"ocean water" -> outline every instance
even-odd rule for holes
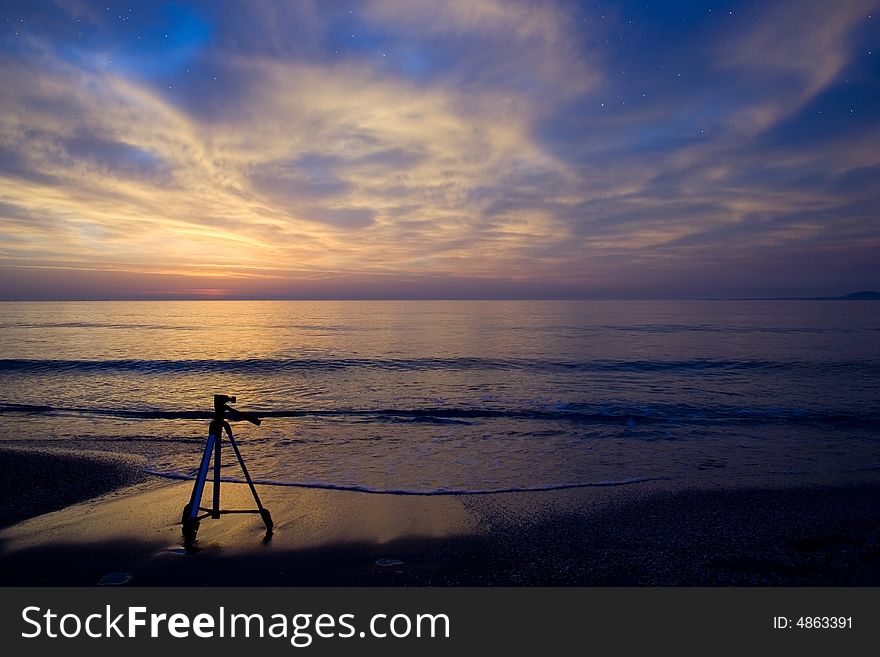
[[[431,494],[624,484],[649,479],[697,480],[790,474],[835,475],[880,467],[880,302],[741,301],[644,302],[636,301],[158,301],[154,302],[8,302],[0,304],[0,444],[45,444],[146,454],[151,472],[174,477],[192,476],[201,454],[214,392],[238,395],[238,407],[264,417],[262,427],[236,422],[233,427],[254,478],[265,483]],[[233,460],[224,462],[224,479],[241,479]]]

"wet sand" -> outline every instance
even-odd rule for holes
[[[62,508],[149,479],[143,471],[145,460],[106,452],[89,452],[53,449],[36,451],[3,447],[0,451],[0,527],[4,527],[26,518]]]
[[[772,481],[738,481],[736,487],[721,483],[689,488],[658,482],[626,486],[540,493],[473,496],[413,497],[262,486],[259,490],[277,525],[269,541],[257,515],[231,515],[202,521],[196,552],[182,550],[179,519],[192,485],[144,476],[129,460],[103,456],[0,451],[0,469],[28,474],[3,483],[6,502],[27,499],[30,518],[0,529],[0,583],[7,585],[92,585],[121,582],[130,585],[613,585],[880,585],[880,477],[870,471],[833,484],[793,477]],[[250,507],[246,486],[223,483],[224,507]],[[64,508],[58,508],[59,490],[69,488]]]

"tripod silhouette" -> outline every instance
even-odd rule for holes
[[[253,415],[230,407],[228,403],[236,403],[236,396],[214,394],[214,412],[198,473],[189,502],[184,507],[181,521],[184,544],[186,548],[193,547],[202,518],[220,519],[221,514],[236,513],[259,513],[266,528],[266,536],[270,538],[274,526],[270,513],[262,504],[242,456],[226,416],[233,420],[245,420],[259,427],[261,419]],[[222,435],[224,431],[232,447],[257,506],[257,509],[225,510],[220,508],[221,458]],[[211,508],[201,507],[201,501],[212,456],[213,454],[213,492]]]

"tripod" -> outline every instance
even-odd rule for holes
[[[271,535],[274,526],[269,510],[263,507],[226,417],[227,413],[231,420],[245,420],[257,426],[261,424],[261,419],[253,415],[232,408],[227,404],[236,402],[236,396],[214,394],[214,413],[210,426],[207,440],[189,503],[184,506],[181,523],[185,547],[189,548],[194,544],[201,520],[207,517],[218,520],[222,514],[235,513],[259,513],[265,525],[267,537]],[[222,433],[224,430],[232,447],[257,506],[257,509],[233,510],[220,510],[221,456]],[[201,507],[201,500],[212,455],[213,453],[213,495],[211,508]]]

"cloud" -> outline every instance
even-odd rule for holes
[[[754,21],[750,12],[744,10],[731,33],[718,48],[718,70],[734,69],[746,73],[740,79],[747,80],[749,85],[775,89],[772,95],[757,95],[758,102],[747,104],[747,110],[736,114],[740,128],[752,132],[760,132],[793,113],[809,100],[815,97],[838,77],[853,56],[853,41],[851,37],[855,29],[863,25],[866,17],[880,6],[877,0],[846,0],[830,3],[819,0],[788,1],[775,4],[771,14]],[[756,98],[755,94],[746,94],[750,98]]]
[[[572,25],[570,5],[553,2],[536,2],[516,0],[451,0],[447,2],[409,2],[405,0],[375,0],[368,4],[365,14],[369,23],[409,34],[421,47],[407,53],[417,61],[410,63],[415,77],[424,72],[424,63],[439,56],[444,65],[431,78],[463,90],[499,88],[508,94],[514,92],[522,96],[522,101],[537,104],[586,92],[602,79],[591,50],[583,46],[593,40]],[[417,58],[417,51],[429,49],[436,51],[431,58]]]
[[[401,208],[424,225],[423,239],[460,238],[469,228],[462,218],[471,190],[526,166],[543,172],[559,166],[530,139],[526,119],[517,115],[499,118],[494,110],[497,95],[465,104],[445,89],[422,91],[357,65],[322,66],[252,57],[235,60],[231,66],[254,80],[251,96],[236,100],[227,120],[201,123],[184,114],[160,93],[106,70],[91,71],[57,61],[5,68],[2,75],[12,93],[5,97],[0,135],[4,147],[26,155],[28,169],[58,182],[44,184],[33,178],[27,186],[0,180],[0,193],[12,202],[67,221],[79,237],[62,250],[99,263],[122,254],[133,269],[181,268],[178,261],[204,266],[202,259],[243,242],[272,254],[274,267],[290,270],[328,261],[328,253],[350,268],[401,267],[431,247],[429,241],[398,242],[393,249],[377,247],[394,240],[395,222]],[[216,268],[235,273],[237,259],[216,255]],[[352,240],[349,231],[375,225],[375,233]],[[385,253],[380,263],[357,255],[367,250]],[[468,219],[478,240],[479,214]],[[331,232],[316,229],[314,223],[324,224]],[[263,237],[273,227],[271,242]]]
[[[743,264],[778,252],[797,266],[788,279],[805,274],[803,253],[821,253],[839,281],[859,278],[833,250],[857,255],[878,242],[876,179],[880,133],[875,120],[819,131],[809,105],[833,92],[858,51],[856,38],[870,3],[783,3],[728,18],[700,15],[701,28],[671,45],[650,17],[639,24],[640,4],[608,16],[570,4],[490,0],[417,3],[375,0],[349,10],[323,3],[194,3],[184,13],[185,37],[163,43],[170,9],[153,4],[134,25],[71,2],[44,24],[30,15],[19,40],[2,42],[0,113],[0,267],[43,269],[40,285],[50,285],[47,270],[94,272],[163,277],[163,289],[242,289],[253,293],[370,285],[410,290],[455,279],[459,289],[535,289],[591,292],[707,288],[740,273]],[[80,18],[95,32],[91,41],[73,41],[65,24]],[[682,272],[717,271],[698,283],[689,283]]]

